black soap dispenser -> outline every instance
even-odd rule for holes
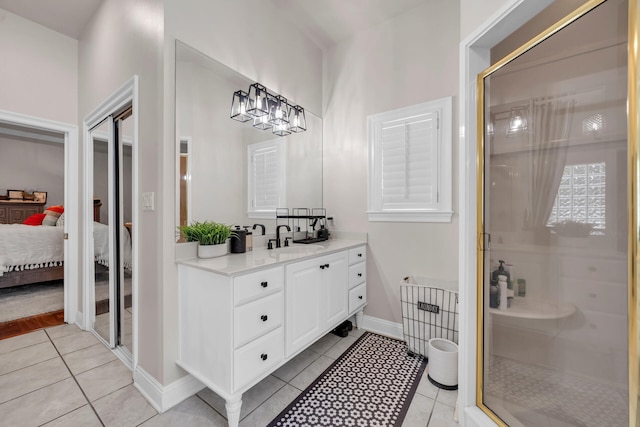
[[[504,265],[505,261],[501,260],[499,260],[499,267],[495,270],[492,272],[491,279],[491,284],[497,284],[499,279],[499,276],[502,275],[506,276],[506,281],[508,284],[511,283],[510,278],[510,274],[506,269],[505,271]]]
[[[246,238],[247,230],[241,229],[239,225],[233,230],[233,234],[231,238],[231,248],[230,253],[246,253]]]

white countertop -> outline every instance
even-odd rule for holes
[[[365,245],[366,241],[362,240],[330,239],[323,242],[312,244],[292,244],[288,247],[283,247],[275,249],[258,248],[246,253],[231,253],[221,257],[204,259],[198,258],[190,258],[177,261],[177,263],[224,275],[231,276],[242,274],[268,267],[311,258]]]

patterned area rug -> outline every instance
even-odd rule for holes
[[[311,385],[293,402],[269,424],[269,427],[356,426],[400,426],[404,418],[427,363],[425,358],[419,355],[409,357],[406,344],[402,341],[367,332],[363,335]]]

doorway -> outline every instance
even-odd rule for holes
[[[9,322],[7,332],[13,335],[26,332],[28,328],[47,326],[61,322],[74,323],[78,322],[77,297],[78,289],[77,270],[72,260],[77,258],[78,249],[77,216],[77,191],[78,163],[73,153],[77,152],[77,127],[64,123],[6,111],[0,111],[0,125],[17,144],[28,144],[58,153],[62,147],[63,154],[58,157],[63,165],[63,183],[47,202],[43,192],[26,191],[20,201],[22,205],[11,208],[11,216],[4,219],[12,223],[21,222],[27,218],[18,218],[14,216],[24,216],[34,210],[43,210],[51,204],[62,204],[67,211],[65,215],[66,222],[56,227],[55,246],[61,248],[63,253],[59,261],[44,260],[34,265],[28,257],[36,255],[29,250],[21,268],[9,267],[11,271],[4,268],[3,284],[19,290],[44,282],[52,286],[45,286],[46,295],[39,293],[42,297],[33,303],[29,311],[19,310],[20,313],[35,314],[36,311],[48,310],[55,305],[56,310],[63,309],[64,315],[57,311],[53,315],[33,317],[29,322]],[[43,184],[41,181],[32,183],[30,187]],[[28,203],[34,203],[34,208],[29,208]],[[6,200],[10,205],[14,205],[11,200]],[[23,187],[28,184],[23,179]]]
[[[134,197],[136,193],[137,119],[137,78],[134,77],[91,115],[85,121],[85,157],[87,167],[85,173],[85,211],[88,215],[85,226],[88,249],[85,254],[87,268],[85,272],[85,310],[88,314],[86,326],[131,369],[135,368],[137,350],[136,346],[137,298],[137,277],[135,268],[136,232],[135,228],[137,211]]]
[[[477,405],[499,425],[523,425],[628,426],[635,380],[629,376],[633,346],[628,317],[635,317],[631,302],[636,279],[627,275],[634,251],[629,244],[632,231],[628,195],[633,185],[627,167],[634,152],[627,130],[628,58],[628,4],[625,0],[591,1],[480,74],[478,81],[479,131],[478,158],[478,284]]]

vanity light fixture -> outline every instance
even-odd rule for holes
[[[250,84],[248,96],[249,107],[247,111],[251,116],[256,117],[260,117],[269,114],[269,103],[267,89],[262,85],[258,83],[255,83],[251,85]]]
[[[295,132],[301,132],[306,131],[306,119],[304,109],[300,105],[291,105],[284,96],[269,92],[266,87],[258,83],[254,83],[249,86],[249,91],[247,92],[240,90],[234,92],[232,101],[231,114],[232,119],[242,122],[252,120],[252,125],[257,128],[263,130],[271,129],[274,134],[280,136],[285,136]]]
[[[289,114],[289,118],[290,130],[293,132],[301,132],[306,130],[306,120],[304,110],[302,107],[296,105],[294,106],[290,106]]]
[[[527,132],[528,128],[527,109],[523,107],[516,107],[511,109],[508,128],[507,129],[507,136],[515,136]]]
[[[235,120],[242,122],[250,121],[253,117],[249,114],[247,109],[248,105],[248,94],[241,90],[237,90],[239,91],[234,92],[233,97],[230,117]]]

